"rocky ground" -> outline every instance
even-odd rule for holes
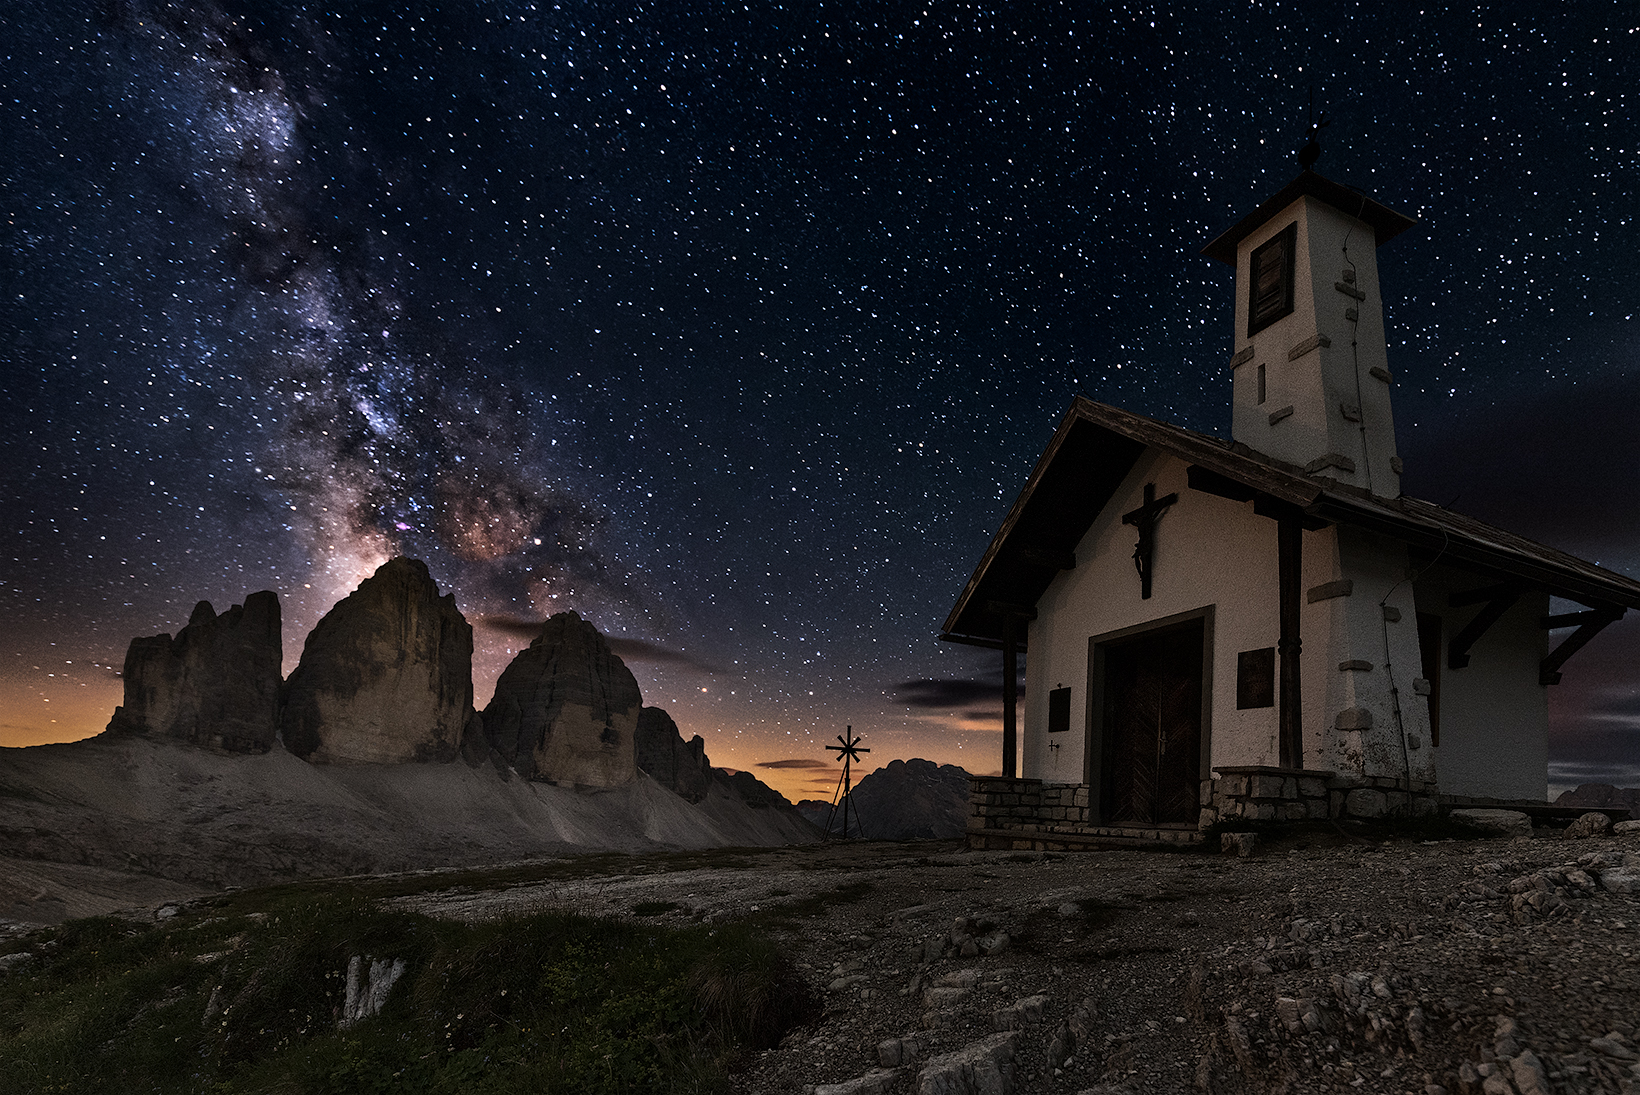
[[[1552,831],[1514,839],[1384,841],[1329,829],[1265,844],[1253,858],[1130,850],[1073,854],[968,852],[955,843],[873,843],[741,852],[716,863],[675,871],[648,859],[630,871],[487,892],[449,892],[415,898],[415,906],[443,915],[480,918],[505,909],[552,904],[615,916],[657,915],[683,921],[762,916],[821,1003],[815,1018],[738,1071],[733,1090],[750,1095],[881,1093],[1302,1092],[1640,1092],[1640,963],[1640,833],[1567,840]]]

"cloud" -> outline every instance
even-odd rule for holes
[[[1589,703],[1586,716],[1597,721],[1625,723],[1633,725],[1640,724],[1640,693],[1623,694],[1602,696]]]
[[[613,652],[623,658],[642,662],[684,665],[707,673],[718,674],[724,672],[721,668],[686,653],[643,640],[620,638],[610,638],[608,642]]]
[[[723,673],[721,668],[686,653],[644,640],[613,637],[605,637],[612,652],[626,661],[634,661],[655,664],[678,664],[711,674]],[[503,614],[484,614],[473,617],[474,623],[478,626],[531,641],[540,634],[544,621]]]
[[[497,614],[476,615],[472,621],[478,626],[523,638],[532,639],[539,635],[543,626],[543,621],[529,619],[521,617]]]
[[[932,679],[925,678],[901,682],[892,689],[907,706],[946,710],[988,702],[1000,709],[1003,697],[1001,682],[978,682],[970,680]]]
[[[804,758],[798,759],[784,759],[757,763],[755,767],[771,769],[829,768],[833,766],[825,761]]]
[[[1432,424],[1410,432],[1403,445],[1407,471],[1402,483],[1408,493],[1434,501],[1516,532],[1574,552],[1633,548],[1631,531],[1640,520],[1640,480],[1630,471],[1640,463],[1640,431],[1633,430],[1630,410],[1640,398],[1640,376],[1588,378],[1528,398],[1479,409],[1464,422]]]

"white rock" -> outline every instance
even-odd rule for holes
[[[0,956],[0,973],[10,972],[32,961],[34,956],[27,951]]]
[[[1610,892],[1631,894],[1640,893],[1640,869],[1628,867],[1617,867],[1599,871],[1597,875],[1601,888]]]
[[[392,987],[404,972],[406,965],[403,959],[388,960],[382,959],[374,960],[366,969],[363,957],[355,955],[350,960],[347,975],[344,1005],[338,1024],[341,1029],[346,1029],[364,1020],[379,1014]]]
[[[1505,836],[1531,835],[1532,823],[1529,815],[1517,811],[1498,809],[1453,809],[1449,815],[1452,820],[1495,834]]]
[[[938,987],[951,987],[967,989],[978,983],[980,976],[980,971],[975,968],[966,968],[947,972],[939,976],[934,983]]]
[[[816,1095],[884,1095],[893,1088],[900,1078],[900,1073],[898,1069],[873,1070],[860,1077],[835,1084],[818,1084],[814,1089]]]
[[[922,997],[923,1004],[926,1008],[937,1009],[951,1006],[964,997],[971,991],[967,988],[954,986],[934,987],[925,990]]]
[[[1000,1031],[1018,1030],[1023,1027],[1036,1025],[1041,1022],[1043,1011],[1049,999],[1045,994],[1037,994],[1017,1001],[1010,1007],[997,1010],[993,1014],[993,1027]]]
[[[981,953],[987,956],[994,956],[1000,954],[1007,949],[1011,941],[1006,932],[997,931],[981,937],[975,941]]]
[[[1511,1060],[1510,1064],[1515,1086],[1521,1095],[1550,1095],[1551,1090],[1545,1069],[1539,1060],[1531,1050],[1527,1049]]]
[[[1568,825],[1562,834],[1563,839],[1582,839],[1606,834],[1611,828],[1611,820],[1605,812],[1591,811],[1583,814]]]
[[[1013,1057],[1018,1035],[1012,1032],[1004,1032],[977,1041],[959,1050],[930,1059],[919,1073],[915,1090],[918,1095],[1009,1095],[1013,1090]]]

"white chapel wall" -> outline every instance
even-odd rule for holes
[[[1457,671],[1447,668],[1446,645],[1484,606],[1449,607],[1449,595],[1492,585],[1494,580],[1438,565],[1421,574],[1415,590],[1419,609],[1444,618],[1440,665],[1440,744],[1435,750],[1442,792],[1459,795],[1546,800],[1547,788],[1548,688],[1539,683],[1539,664],[1548,652],[1548,634],[1540,624],[1549,611],[1548,594],[1528,591],[1470,649],[1470,665]]]
[[[1080,783],[1084,781],[1090,637],[1213,606],[1212,679],[1204,682],[1212,696],[1211,725],[1204,728],[1211,750],[1201,769],[1205,779],[1211,765],[1275,763],[1276,707],[1236,711],[1237,652],[1274,645],[1279,627],[1275,522],[1253,514],[1251,506],[1189,489],[1184,461],[1175,457],[1148,451],[1136,464],[1076,549],[1076,568],[1061,572],[1036,605],[1038,615],[1029,628],[1021,774],[1053,783]],[[1142,505],[1144,484],[1154,483],[1157,498],[1176,492],[1180,499],[1158,519],[1155,536],[1152,598],[1144,600],[1132,556],[1137,537],[1135,527],[1121,524],[1121,515]],[[1059,749],[1049,749],[1048,692],[1066,686],[1071,688],[1070,731],[1052,737]]]
[[[1237,655],[1243,651],[1275,646],[1280,631],[1276,521],[1253,513],[1253,507],[1188,488],[1185,460],[1151,451],[1139,460],[1076,549],[1077,567],[1060,573],[1039,601],[1029,629],[1020,773],[1052,783],[1083,783],[1087,756],[1090,638],[1213,606],[1211,705],[1204,779],[1214,765],[1278,765],[1278,706],[1237,710]],[[1345,774],[1435,780],[1437,776],[1425,702],[1413,689],[1420,672],[1415,604],[1404,545],[1357,530],[1329,528],[1303,533],[1301,627],[1303,765]],[[1153,596],[1143,600],[1132,556],[1137,534],[1120,516],[1142,505],[1144,484],[1154,482],[1156,496],[1180,495],[1157,522],[1153,561]],[[1069,732],[1048,735],[1048,693],[1059,687],[1071,688]],[[1309,600],[1310,590],[1348,581],[1350,593]]]

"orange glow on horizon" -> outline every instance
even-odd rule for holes
[[[21,747],[77,741],[97,735],[105,729],[114,709],[123,700],[123,683],[118,679],[92,677],[75,681],[71,679],[66,686],[47,694],[33,683],[11,679],[0,680],[0,747]]]

